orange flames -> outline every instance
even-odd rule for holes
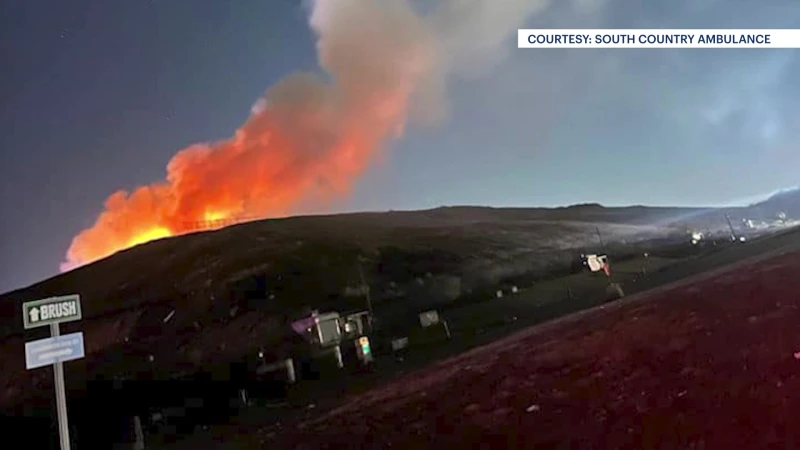
[[[420,19],[404,7],[404,3],[346,0],[316,1],[310,22],[318,36],[317,47],[321,65],[330,76],[330,83],[310,74],[293,74],[278,82],[256,103],[248,120],[228,139],[214,143],[192,145],[178,152],[168,164],[166,180],[137,188],[131,192],[119,191],[110,196],[96,222],[73,239],[61,270],[68,270],[142,243],[191,231],[189,224],[243,216],[280,216],[290,214],[300,203],[322,209],[331,199],[347,194],[354,180],[361,175],[384,142],[397,136],[404,126],[411,96],[434,64],[433,46]]]

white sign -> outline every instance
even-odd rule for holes
[[[392,350],[394,351],[398,351],[404,348],[408,347],[409,341],[407,337],[403,337],[401,338],[393,339],[391,342]]]
[[[439,323],[439,318],[437,310],[431,310],[419,314],[420,323],[423,328],[431,326]]]
[[[597,272],[603,270],[606,265],[608,261],[606,255],[599,255],[591,254],[586,256],[586,261],[588,266],[592,272]]]
[[[25,343],[26,370],[34,369],[57,363],[85,358],[83,332],[77,332],[38,340]]]
[[[796,29],[518,29],[518,48],[692,48],[800,48],[800,30]]]

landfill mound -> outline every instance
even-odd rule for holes
[[[800,286],[796,275],[800,267],[800,253],[791,252],[661,289],[635,299],[631,298],[524,331],[349,399],[336,410],[279,428],[263,428],[249,436],[270,448],[343,448],[357,444],[377,448],[471,448],[485,445],[500,448],[702,448],[706,449],[773,448],[800,441],[800,430],[794,425],[800,406],[793,398],[800,388],[800,341],[796,325],[800,319]]]

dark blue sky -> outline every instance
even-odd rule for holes
[[[0,27],[4,54],[2,115],[0,120],[2,149],[0,200],[3,213],[1,292],[55,273],[72,237],[93,222],[111,192],[164,178],[165,165],[175,151],[196,141],[216,139],[229,135],[247,116],[251,104],[276,78],[298,67],[314,67],[315,57],[305,12],[293,0],[262,1],[172,0],[167,1],[79,0],[66,2],[45,0],[3,2]]]
[[[448,87],[450,116],[437,126],[412,127],[357,184],[353,196],[336,204],[333,210],[422,208],[444,204],[553,205],[592,201],[608,204],[720,204],[798,184],[800,117],[797,78],[800,68],[797,51],[623,50],[517,50],[515,29],[508,29],[504,58],[476,76],[453,77]],[[248,117],[252,103],[272,84],[292,70],[317,70],[314,37],[308,27],[307,8],[293,0],[18,0],[0,5],[0,43],[2,51],[0,130],[0,207],[2,211],[0,292],[19,287],[56,273],[73,236],[94,222],[108,194],[163,179],[169,157],[189,144],[227,138]],[[630,2],[574,0],[529,17],[525,27],[560,28],[758,28],[777,28],[795,26],[800,18],[796,3],[782,0],[751,2],[678,1],[631,9]]]

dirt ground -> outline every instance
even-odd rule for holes
[[[334,410],[320,415],[310,413],[291,428],[264,427],[241,443],[241,448],[323,448],[327,447],[396,448],[637,448],[686,448],[711,449],[792,447],[800,442],[800,429],[795,426],[800,407],[796,395],[800,390],[800,338],[796,325],[800,317],[800,254],[790,253],[732,271],[714,274],[701,282],[665,289],[636,300],[620,302],[522,332],[352,398]]]
[[[786,443],[791,397],[779,397],[798,384],[790,370],[800,364],[793,356],[800,346],[790,333],[799,294],[791,276],[800,264],[798,233],[793,232],[680,262],[663,260],[663,268],[632,284],[630,275],[638,272],[639,261],[617,268],[629,294],[647,292],[531,328],[533,324],[593,306],[598,300],[576,298],[565,303],[558,279],[552,287],[560,302],[541,301],[545,290],[527,289],[516,296],[467,307],[465,330],[481,315],[506,315],[511,305],[529,313],[513,324],[494,327],[479,335],[462,334],[458,339],[409,354],[403,363],[379,357],[374,372],[313,386],[305,384],[288,405],[249,409],[232,424],[217,426],[165,447],[171,449],[332,448],[351,447],[365,448],[475,447],[479,442],[496,443],[491,448],[637,448],[724,448],[744,439],[748,448],[771,448],[766,442]],[[476,346],[486,345],[417,372],[412,371]],[[759,429],[773,422],[772,431]],[[730,439],[726,427],[736,429]],[[772,380],[778,392],[769,391]],[[507,338],[514,329],[522,332]]]

